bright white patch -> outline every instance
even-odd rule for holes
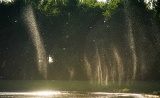
[[[33,94],[37,95],[42,96],[48,96],[53,95],[62,94],[60,92],[56,91],[43,91],[39,92],[35,92],[31,94],[35,95]]]
[[[38,60],[39,63],[43,61],[42,60]]]
[[[96,0],[99,2],[106,2],[106,0]]]
[[[8,2],[12,2],[12,0],[0,0],[1,3],[2,1],[8,3]]]
[[[5,96],[10,95],[23,96],[29,95],[30,96],[42,96],[40,97],[46,96],[50,96],[59,95],[62,93],[59,91],[39,91],[37,92],[2,92],[1,91],[0,96],[3,95]]]
[[[53,63],[53,58],[49,55],[48,63],[49,61],[49,63]]]

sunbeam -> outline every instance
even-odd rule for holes
[[[35,18],[33,10],[31,6],[28,6],[26,9],[25,13],[24,14],[25,19],[26,23],[26,24],[28,27],[30,32],[29,32],[33,41],[35,47],[37,52],[37,58],[38,68],[39,72],[43,75],[46,80],[47,78],[47,64],[46,55],[42,39],[41,40],[40,34],[38,30],[38,28]]]

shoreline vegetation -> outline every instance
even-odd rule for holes
[[[136,93],[147,94],[160,95],[160,81],[149,81],[147,82],[143,81],[127,82],[121,83],[121,85],[120,86],[118,82],[112,83],[108,83],[108,85],[106,86],[102,85],[98,85],[97,82],[93,82],[91,83],[88,81],[67,81],[49,80],[0,80],[0,92],[5,92],[5,91],[9,92],[13,92],[34,91],[42,91],[46,90],[53,91],[77,91],[84,92],[82,91],[93,92],[104,92],[121,93]]]

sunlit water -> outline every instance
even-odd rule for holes
[[[39,91],[35,92],[1,92],[0,95],[1,98],[52,98],[59,97],[63,98],[66,97],[64,98],[68,97],[66,98],[73,97],[71,98],[75,97],[73,98],[77,97],[75,98],[80,97],[78,98],[82,97],[85,98],[83,97],[88,98],[160,98],[159,96],[153,95],[138,94],[132,93],[115,93],[99,92],[84,92],[68,91]]]

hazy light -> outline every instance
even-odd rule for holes
[[[13,2],[13,0],[0,0],[0,2],[4,2],[8,3],[9,2]]]
[[[12,2],[12,0],[7,0],[7,2]]]
[[[150,9],[154,9],[156,7],[154,6],[158,6],[154,3],[158,1],[156,0],[144,0],[144,1],[148,6]]]
[[[99,2],[106,2],[106,0],[96,0]]]
[[[53,63],[53,58],[49,55],[48,61],[49,63]]]
[[[116,47],[113,47],[113,51],[117,65],[119,66],[117,66],[118,76],[119,82],[120,84],[123,79],[124,71],[123,67],[123,63],[120,56],[118,51]]]
[[[59,95],[62,93],[59,91],[38,91],[36,92],[1,92],[0,95],[13,95],[22,96],[20,95],[27,96],[25,95],[34,96],[48,96]]]
[[[47,78],[47,64],[46,53],[44,47],[43,42],[41,38],[40,33],[38,29],[38,28],[34,14],[33,10],[31,6],[28,6],[25,11],[24,14],[25,21],[27,26],[28,26],[29,32],[31,36],[33,42],[36,49],[37,55],[37,60],[38,68],[39,72],[43,75],[46,80]]]
[[[128,35],[129,39],[128,37],[129,41],[129,45],[131,50],[133,62],[133,74],[132,79],[134,80],[136,76],[137,68],[137,59],[136,52],[134,39],[132,25],[131,21],[128,17]]]
[[[91,81],[92,79],[92,71],[90,62],[89,62],[87,57],[86,56],[85,54],[84,57],[84,61],[85,65],[84,63],[85,67],[85,68],[87,72],[87,75]]]
[[[61,94],[59,91],[41,91],[37,92],[34,92],[32,93],[33,95],[46,96],[54,95]]]
[[[136,52],[135,41],[133,33],[132,22],[129,15],[131,14],[129,12],[126,7],[125,9],[126,23],[128,27],[127,32],[128,30],[128,38],[129,46],[131,51],[130,51],[132,55],[132,59],[133,69],[132,67],[133,71],[132,78],[134,80],[136,78],[137,68],[137,57]]]

